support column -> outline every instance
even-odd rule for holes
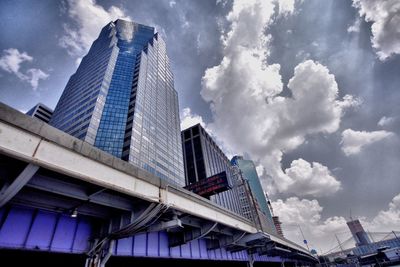
[[[3,188],[0,193],[0,208],[3,206],[10,200],[21,190],[23,186],[25,186],[37,171],[40,167],[31,163],[30,162],[24,169],[10,185],[3,187]]]

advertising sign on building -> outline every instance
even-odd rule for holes
[[[217,174],[201,180],[197,182],[191,184],[185,187],[184,188],[197,194],[204,197],[208,197],[213,195],[227,190],[230,189],[230,188],[227,176],[225,171],[222,172]]]

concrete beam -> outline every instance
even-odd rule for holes
[[[0,191],[0,208],[3,206],[21,190],[23,186],[25,186],[37,171],[40,168],[37,165],[30,163],[24,169],[12,183],[5,188],[4,187],[1,193]]]
[[[67,175],[93,184],[150,202],[162,203],[177,211],[224,225],[248,233],[256,233],[257,229],[250,221],[238,215],[228,211],[209,201],[186,190],[170,184],[143,170],[108,154],[35,119],[29,117],[5,105],[0,103],[0,153]],[[294,243],[268,233],[273,241],[309,254],[306,249]]]

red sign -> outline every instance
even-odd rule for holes
[[[191,184],[185,187],[184,188],[197,194],[204,197],[207,197],[230,189],[230,188],[225,170],[222,172],[207,178]]]

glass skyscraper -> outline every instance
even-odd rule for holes
[[[99,36],[93,43],[88,53],[82,60],[76,72],[70,78],[56,107],[50,123],[54,126],[113,155],[145,169],[163,179],[183,186],[185,183],[180,132],[180,123],[177,92],[174,88],[174,80],[166,50],[165,41],[155,32],[154,28],[129,21],[117,20],[106,25],[101,31]]]
[[[251,196],[255,201],[254,210],[256,214],[258,213],[257,217],[261,220],[261,224],[265,224],[266,227],[271,231],[275,233],[276,231],[275,225],[272,216],[272,214],[268,206],[268,204],[254,164],[252,160],[246,160],[241,156],[234,156],[231,161],[231,164],[239,169],[242,178],[248,185],[249,192],[246,193],[251,195]],[[261,214],[257,212],[261,210]]]

